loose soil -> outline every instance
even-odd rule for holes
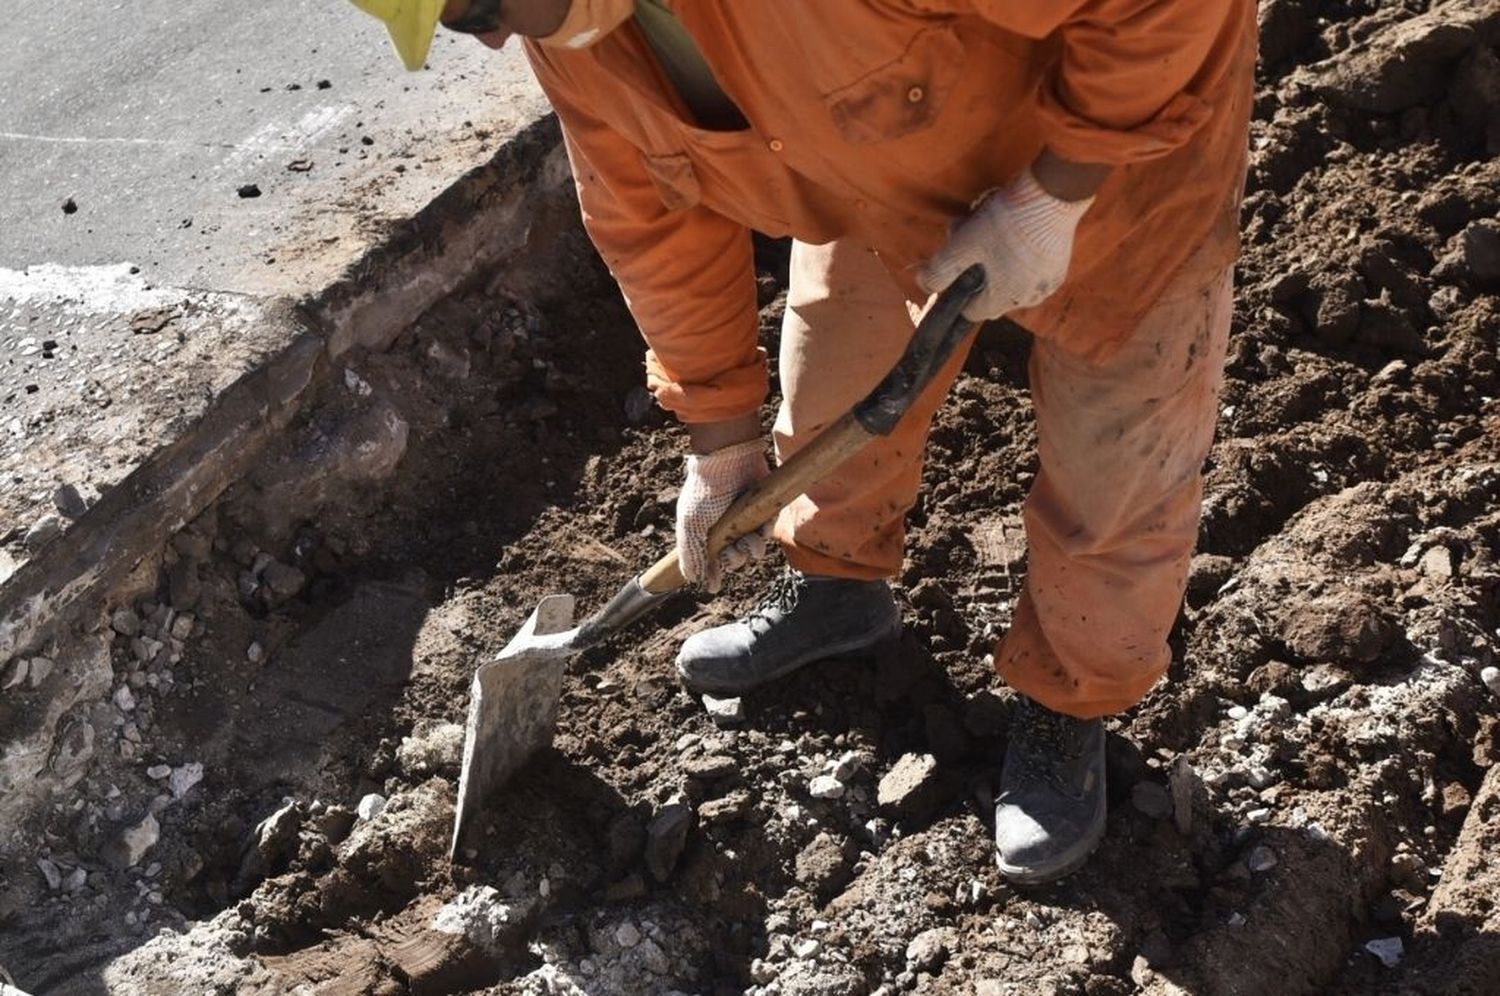
[[[1036,464],[1021,331],[986,328],[936,425],[898,589],[908,626],[896,646],[815,666],[744,702],[744,719],[719,726],[676,682],[670,661],[683,635],[749,608],[780,565],[737,575],[719,600],[679,596],[650,624],[569,664],[555,745],[493,800],[460,865],[445,861],[468,679],[545,594],[567,590],[594,607],[669,544],[682,440],[639,389],[639,344],[621,304],[607,291],[539,311],[492,288],[445,301],[386,353],[355,357],[277,456],[181,533],[146,571],[154,592],[114,617],[93,650],[110,658],[113,697],[70,719],[72,783],[43,825],[18,829],[29,860],[6,869],[0,959],[32,993],[870,993],[1087,994],[1494,993],[1500,958],[1500,875],[1492,861],[1500,819],[1500,718],[1480,675],[1500,643],[1500,225],[1500,65],[1493,3],[1261,3],[1264,46],[1238,301],[1219,436],[1208,463],[1202,530],[1168,681],[1110,727],[1111,808],[1107,840],[1082,873],[1043,891],[1007,887],[994,870],[990,811],[1012,698],[986,660],[1026,572],[1018,512]],[[763,329],[773,354],[782,293],[773,247],[764,247]],[[899,762],[913,792],[882,807],[879,787]],[[836,771],[842,794],[815,799],[811,780]]]

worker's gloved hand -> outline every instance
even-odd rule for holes
[[[723,573],[765,556],[771,525],[729,544],[713,562],[707,557],[707,536],[710,529],[723,515],[739,494],[769,474],[764,440],[756,439],[725,447],[710,453],[689,455],[686,459],[685,476],[676,509],[676,539],[681,570],[686,580],[699,584],[711,593],[717,593],[722,586]]]
[[[1027,169],[1017,181],[986,196],[970,216],[955,227],[946,245],[931,257],[918,275],[918,282],[927,293],[940,293],[971,265],[980,264],[986,273],[986,287],[963,312],[972,322],[995,319],[1014,310],[1040,303],[1059,287],[1066,276],[1072,253],[1074,234],[1080,219],[1093,200],[1065,201],[1048,194]]]

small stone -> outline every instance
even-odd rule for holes
[[[1404,951],[1402,939],[1397,936],[1385,938],[1373,939],[1365,943],[1365,949],[1371,954],[1378,958],[1385,968],[1397,968],[1403,959]]]
[[[111,626],[115,632],[128,638],[132,638],[140,634],[141,628],[141,621],[138,615],[132,610],[126,608],[115,611],[111,618]]]
[[[203,779],[204,771],[203,764],[197,761],[177,767],[171,771],[169,779],[169,787],[173,797],[179,799],[186,795],[188,791]]]
[[[2,687],[7,690],[22,684],[27,680],[30,669],[30,662],[26,659],[16,659],[10,674]]]
[[[656,942],[648,938],[641,941],[636,950],[636,955],[646,969],[656,975],[665,975],[671,971],[671,962],[667,955]]]
[[[48,885],[49,890],[56,891],[61,887],[62,881],[61,871],[54,862],[46,858],[40,858],[36,863]]]
[[[42,517],[28,530],[23,539],[23,544],[26,550],[32,553],[38,552],[49,543],[63,533],[64,529],[62,520],[57,516],[48,514]]]
[[[816,897],[821,899],[842,889],[853,876],[845,850],[834,837],[827,833],[820,833],[797,856],[795,863],[795,873],[797,881]]]
[[[709,717],[718,725],[730,725],[742,722],[744,718],[742,698],[732,698],[722,699],[704,694],[702,698],[702,703]]]
[[[948,956],[948,930],[944,928],[931,928],[920,933],[908,944],[905,954],[908,970],[936,974]]]
[[[51,659],[43,657],[30,658],[29,665],[29,683],[32,688],[38,688],[51,673],[54,668],[54,663]]]
[[[1247,821],[1252,824],[1263,824],[1268,822],[1271,816],[1272,812],[1269,808],[1263,808],[1252,809],[1246,815]]]
[[[1481,670],[1480,676],[1482,681],[1485,685],[1496,697],[1500,697],[1500,667],[1492,666],[1487,666]]]
[[[174,620],[170,629],[170,635],[177,640],[186,640],[191,636],[195,622],[195,617],[190,613],[181,613]]]
[[[237,188],[237,195],[242,199],[247,199],[258,198],[263,194],[257,184],[252,183],[242,185]]]
[[[136,706],[135,698],[128,685],[121,685],[115,692],[113,696],[113,701],[117,708],[124,712],[130,712],[134,710]]]
[[[880,781],[877,791],[877,801],[880,807],[907,817],[915,817],[931,803],[938,781],[937,760],[930,754],[916,754],[910,753],[902,756],[888,773]]]
[[[76,868],[63,879],[62,886],[63,890],[71,894],[76,894],[87,884],[88,876],[87,869],[81,868]]]
[[[645,854],[648,869],[658,882],[664,882],[670,877],[684,849],[694,816],[693,810],[685,803],[673,802],[662,807],[647,827]]]
[[[361,821],[370,821],[379,816],[384,809],[387,801],[385,797],[377,793],[370,793],[361,798],[356,808],[357,817]]]
[[[1447,546],[1439,544],[1430,548],[1423,554],[1419,563],[1419,568],[1424,575],[1435,580],[1443,581],[1452,579],[1455,574],[1455,567],[1453,553]]]
[[[1166,786],[1154,781],[1143,780],[1135,783],[1131,791],[1132,806],[1138,811],[1152,819],[1163,820],[1170,818],[1174,809],[1171,795]]]
[[[65,484],[56,489],[53,495],[53,502],[58,512],[70,519],[77,520],[87,511],[87,504],[76,487],[70,484]]]
[[[815,938],[809,937],[794,939],[791,944],[791,951],[796,958],[805,960],[813,958],[819,953],[822,947],[822,942]]]
[[[618,925],[614,932],[614,940],[621,948],[634,948],[641,940],[641,935],[639,930],[632,922],[626,921]]]
[[[257,641],[252,641],[248,647],[246,653],[246,658],[250,663],[257,664],[261,662],[264,656],[264,651],[261,644]]]
[[[862,765],[860,754],[853,752],[847,752],[838,759],[833,765],[830,774],[841,782],[847,783],[852,779]]]
[[[713,780],[729,776],[738,770],[739,764],[734,757],[722,754],[713,754],[689,759],[683,762],[684,772],[688,777],[703,780]]]
[[[172,772],[170,765],[160,764],[149,767],[147,770],[147,776],[154,780],[159,780],[167,778]]]
[[[809,793],[813,798],[829,800],[838,799],[845,794],[846,788],[844,784],[832,775],[822,775],[812,779],[809,785]]]
[[[282,603],[294,597],[302,591],[306,584],[306,576],[302,571],[294,567],[273,561],[265,567],[261,575],[261,581],[270,593],[270,600],[274,603]]]
[[[1275,853],[1267,846],[1261,845],[1252,849],[1247,857],[1246,864],[1250,871],[1254,873],[1261,873],[1269,870],[1277,865],[1278,859]]]
[[[158,822],[152,814],[148,813],[139,823],[127,829],[103,849],[103,857],[115,868],[121,870],[135,866],[158,841],[160,830]]]

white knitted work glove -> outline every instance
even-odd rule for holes
[[[1059,287],[1066,276],[1072,252],[1074,234],[1080,219],[1093,200],[1063,201],[1046,192],[1028,169],[1017,181],[986,196],[970,216],[954,229],[946,245],[933,255],[918,274],[918,281],[927,293],[941,292],[972,264],[982,264],[986,275],[986,287],[963,312],[972,321],[993,320],[1014,310],[1040,303]]]
[[[685,475],[676,508],[676,539],[681,570],[686,580],[699,584],[712,594],[721,590],[723,573],[765,556],[771,528],[770,524],[729,544],[712,563],[707,556],[707,538],[709,530],[724,514],[739,494],[769,474],[764,440],[757,439],[725,447],[705,455],[690,455],[686,458]]]

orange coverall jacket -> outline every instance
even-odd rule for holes
[[[1084,355],[1102,355],[1126,336],[1190,257],[1209,273],[1235,258],[1257,30],[1255,0],[667,0],[751,128],[734,133],[699,130],[632,19],[587,49],[526,44],[535,72],[561,119],[588,230],[620,286],[648,345],[648,381],[661,404],[688,422],[731,418],[756,410],[767,392],[766,363],[759,345],[751,230],[817,244],[848,238],[875,250],[910,299],[924,301],[912,275],[978,198],[1015,178],[1045,147],[1068,160],[1116,165],[1079,227],[1068,281],[1041,306],[1011,315],[1030,330]]]

